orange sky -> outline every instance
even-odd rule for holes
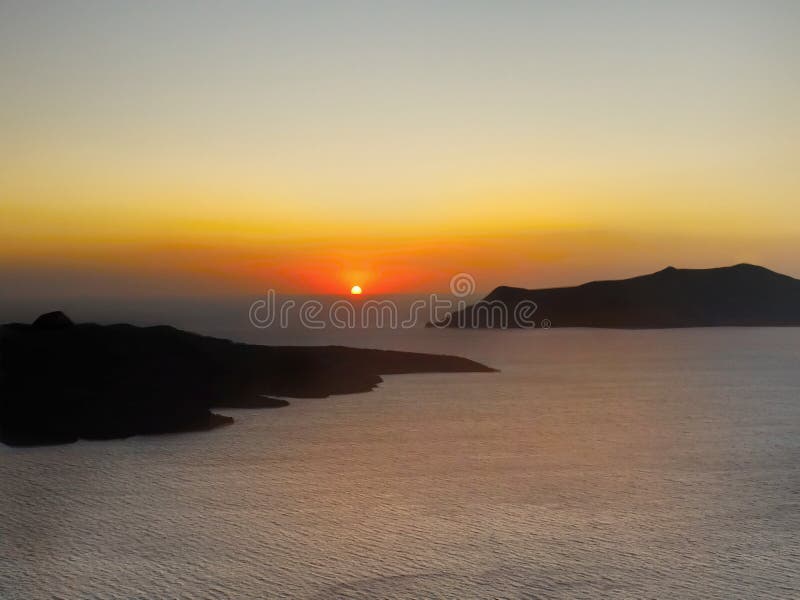
[[[162,5],[152,10],[87,2],[79,12],[59,3],[7,3],[0,6],[0,78],[5,84],[0,116],[0,282],[4,295],[47,295],[56,289],[77,295],[239,294],[274,288],[285,292],[342,293],[359,283],[368,294],[444,290],[454,272],[471,272],[483,291],[500,284],[547,286],[654,271],[668,265],[702,267],[753,261],[800,277],[800,138],[799,103],[800,10],[795,3],[675,3],[643,9],[640,3],[621,2],[605,12],[533,2],[503,7],[449,2],[357,7],[351,3],[319,2],[301,8],[290,3]]]

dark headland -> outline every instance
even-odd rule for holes
[[[64,313],[56,312],[41,316],[32,324],[8,324],[0,327],[0,439],[7,444],[20,445],[74,442],[78,439],[112,439],[134,435],[209,429],[232,422],[232,418],[212,413],[212,408],[247,408],[283,406],[286,402],[269,396],[299,398],[370,391],[381,381],[381,374],[448,372],[492,372],[491,368],[462,357],[329,346],[313,347],[284,347],[249,345],[190,333],[166,326],[140,327],[123,324],[118,325],[74,324]]]
[[[544,319],[550,327],[661,328],[732,326],[800,326],[800,280],[754,265],[740,264],[735,266],[706,269],[679,269],[668,267],[655,273],[622,280],[592,282],[573,287],[542,289],[527,289],[503,286],[497,288],[479,302],[449,316],[440,326],[467,328],[504,327],[527,327],[532,320],[539,327]],[[535,303],[536,309],[528,323],[515,319],[515,311],[522,301]]]

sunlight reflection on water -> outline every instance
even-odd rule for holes
[[[466,598],[731,597],[788,598],[800,595],[800,470],[800,329],[718,329],[674,331],[561,330],[522,332],[417,330],[400,335],[377,332],[338,336],[336,342],[465,355],[503,369],[501,373],[394,376],[373,393],[317,400],[294,400],[288,408],[269,411],[232,411],[236,424],[213,432],[27,449],[0,448],[0,596],[4,598],[85,597],[153,597]]]

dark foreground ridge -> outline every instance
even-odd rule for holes
[[[256,408],[285,406],[288,402],[268,396],[315,397],[369,391],[382,381],[380,375],[435,372],[490,372],[494,369],[461,357],[329,346],[319,347],[280,347],[249,345],[190,333],[166,326],[146,327],[119,325],[74,324],[61,312],[40,316],[33,325],[9,324],[0,327],[0,439],[7,444],[24,445],[74,442],[79,438],[92,439],[122,438],[132,435],[204,430],[233,422],[231,418],[210,412],[212,408]]]
[[[459,312],[452,313],[444,326],[466,328],[530,327],[530,321],[515,319],[522,302],[533,302],[537,306],[531,320],[539,327],[545,319],[549,327],[655,328],[730,326],[800,326],[800,280],[755,265],[741,264],[736,266],[707,269],[678,269],[670,267],[655,273],[623,280],[590,282],[579,286],[533,290],[503,286],[497,288],[481,301]]]

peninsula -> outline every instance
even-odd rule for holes
[[[111,439],[135,435],[208,429],[233,422],[231,418],[211,412],[213,408],[245,408],[285,406],[286,402],[272,397],[318,397],[369,391],[382,381],[381,375],[442,372],[493,372],[489,367],[461,357],[331,346],[307,347],[249,345],[185,332],[168,326],[140,327],[124,324],[117,325],[75,324],[60,311],[40,316],[33,324],[8,324],[0,327],[0,440],[8,444],[21,445],[74,442],[78,439]]]

